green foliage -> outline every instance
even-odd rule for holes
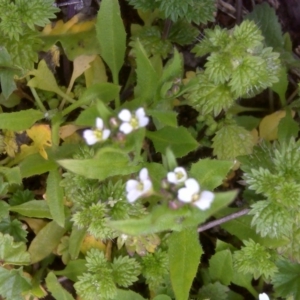
[[[27,232],[24,227],[24,226],[20,221],[16,219],[12,220],[10,218],[6,218],[0,221],[0,232],[4,234],[8,234],[13,237],[14,241],[19,242],[27,242],[26,235],[27,237]]]
[[[23,191],[21,190],[16,191],[11,197],[8,202],[11,206],[18,205],[25,203],[35,198],[33,192],[27,189]]]
[[[135,259],[127,257],[117,257],[111,264],[107,261],[102,251],[92,249],[87,253],[86,262],[87,272],[78,278],[79,280],[75,285],[75,287],[80,296],[88,300],[101,297],[101,299],[114,299],[117,293],[117,289],[116,285],[127,287],[137,280],[140,273],[140,265]]]
[[[214,282],[216,283],[211,283],[206,285],[201,288],[200,289],[197,298],[197,300],[213,299],[217,299],[224,300],[228,299],[228,291],[229,291],[228,287],[218,282]]]
[[[263,246],[259,244],[254,242],[252,239],[248,241],[244,241],[245,246],[240,250],[235,252],[233,256],[234,266],[237,272],[244,273],[244,274],[249,273],[256,279],[257,279],[261,276],[268,280],[277,272],[277,268],[275,264],[276,256],[275,254],[269,251]]]

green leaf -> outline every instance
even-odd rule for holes
[[[13,237],[14,241],[17,242],[27,242],[27,241],[26,237],[28,232],[27,231],[23,226],[23,223],[17,219],[4,218],[0,223],[0,232],[2,232],[4,234],[8,234]]]
[[[190,173],[200,184],[201,189],[213,190],[217,187],[222,184],[223,181],[233,165],[233,163],[229,161],[214,160],[208,159],[203,159],[194,164],[193,163],[191,168]]]
[[[147,300],[138,294],[130,290],[127,290],[117,289],[117,293],[115,297],[110,300],[121,300],[119,299],[126,300]],[[162,298],[161,300],[163,300]],[[155,298],[156,300],[156,297]]]
[[[278,272],[274,276],[272,280],[276,294],[278,296],[286,298],[293,295],[293,299],[300,299],[300,264],[292,262],[285,260],[281,259],[276,264],[278,268]]]
[[[46,282],[47,288],[55,299],[68,300],[74,300],[74,299],[70,293],[61,286],[53,272],[49,272],[46,278]]]
[[[48,204],[43,200],[33,200],[27,202],[20,205],[12,206],[10,207],[10,211],[16,212],[22,215],[29,217],[41,218],[45,218],[52,219],[52,216],[50,212]]]
[[[66,231],[67,230],[63,228],[58,225],[55,221],[50,221],[46,226],[41,229],[31,243],[28,250],[31,256],[31,262],[32,264],[37,262],[43,259],[49,255],[56,248],[60,241],[60,240]]]
[[[224,285],[228,286],[232,280],[234,271],[233,268],[232,255],[230,251],[228,250],[224,250],[219,252],[218,252],[212,256],[209,262],[209,273],[213,281],[219,281]]]
[[[22,268],[18,269],[16,269],[8,270],[2,267],[0,267],[0,295],[6,299],[17,300],[22,300],[25,298],[21,295],[27,292],[31,289],[31,285],[27,276],[24,275],[23,272]]]
[[[197,300],[216,299],[221,300],[225,300],[229,299],[228,296],[229,287],[223,285],[218,282],[213,282],[215,283],[210,283],[202,287],[199,291]]]
[[[172,300],[172,298],[171,297],[167,295],[161,294],[162,295],[157,295],[157,296],[152,299],[154,300]]]
[[[170,274],[172,286],[177,300],[185,300],[189,298],[189,293],[193,280],[196,275],[200,258],[203,253],[202,249],[199,242],[199,237],[196,228],[189,228],[179,232],[174,232],[170,235],[169,240],[169,254]]]
[[[96,99],[98,99],[105,103],[107,103],[113,100],[119,96],[120,88],[120,86],[111,83],[105,82],[103,83],[98,83],[94,84],[86,89],[78,101],[79,102],[83,102],[79,105],[89,104],[88,103]]]
[[[14,184],[21,185],[22,183],[22,179],[19,166],[17,167],[10,168],[4,167],[0,167],[0,173],[3,174],[9,184]]]
[[[60,271],[56,271],[54,272],[56,275],[65,276],[71,280],[75,282],[78,281],[78,277],[80,276],[87,271],[86,262],[86,260],[84,259],[77,259],[79,260],[75,260],[69,261],[69,262],[66,267],[66,268]]]
[[[46,201],[49,207],[52,218],[59,226],[64,227],[65,221],[64,205],[63,200],[64,202],[63,195],[64,197],[63,188],[60,186],[61,176],[57,168],[56,170],[54,170],[50,171],[47,179],[46,190]]]
[[[75,124],[81,126],[89,126],[94,127],[96,123],[96,118],[100,116],[99,115],[96,105],[93,105],[89,107],[81,112],[77,119],[76,118]]]
[[[281,27],[274,9],[268,3],[263,3],[255,6],[252,12],[247,15],[245,19],[252,20],[256,23],[264,36],[266,45],[275,48],[279,49],[283,48],[284,43],[284,39],[283,39]]]
[[[101,51],[101,56],[105,62],[109,67],[112,73],[114,83],[118,85],[118,74],[123,64],[125,55],[126,45],[126,34],[120,12],[119,4],[117,0],[102,0],[100,8],[97,18],[96,27],[97,39],[100,45]]]
[[[280,77],[279,78],[278,82],[275,82],[271,87],[272,90],[278,94],[281,102],[282,106],[285,106],[286,102],[286,97],[285,95],[289,84],[288,79],[287,69],[286,68],[282,66],[280,69],[278,77]]]
[[[157,129],[161,129],[164,126],[177,127],[177,113],[173,111],[151,110],[147,110],[147,113],[154,118],[153,119],[153,120],[157,128]]]
[[[220,160],[234,160],[238,156],[243,155],[250,154],[254,145],[254,139],[250,132],[242,127],[235,125],[225,125],[218,131],[213,139],[213,154],[217,156]]]
[[[28,252],[26,250],[26,244],[22,242],[14,242],[13,237],[9,235],[0,233],[0,258],[5,264],[22,265],[26,265],[30,264],[30,256]]]
[[[137,84],[135,90],[135,96],[142,99],[143,103],[147,103],[148,105],[152,101],[157,89],[158,83],[158,76],[156,71],[154,67],[149,59],[145,50],[138,39],[135,44],[136,63],[137,65],[136,71],[137,75]]]
[[[86,228],[78,229],[78,227],[74,225],[72,228],[72,231],[69,240],[69,253],[71,257],[71,259],[75,259],[78,257],[80,250],[81,245],[83,240],[84,240],[86,233]]]
[[[19,165],[21,173],[22,178],[27,178],[35,175],[39,175],[48,172],[57,168],[57,163],[51,159],[46,160],[38,153],[34,154],[26,157]]]
[[[286,142],[287,142],[292,138],[297,138],[299,130],[299,126],[298,122],[295,121],[292,116],[292,112],[291,111],[287,109],[286,112],[285,116],[280,120],[278,127],[278,131],[277,136],[278,134],[278,139],[281,143]]]
[[[4,200],[0,200],[0,220],[1,222],[4,218],[8,217],[9,211],[9,206]]]
[[[187,129],[181,126],[177,128],[167,126],[155,132],[147,132],[145,135],[153,141],[156,151],[161,153],[165,153],[167,147],[170,147],[176,157],[181,157],[196,149],[198,146],[197,142],[192,136]]]
[[[234,271],[232,282],[237,285],[245,288],[256,298],[258,298],[258,294],[256,290],[253,288],[252,283],[253,276],[250,274],[246,274],[235,272]]]
[[[0,114],[0,129],[5,129],[15,131],[20,131],[25,130],[29,128],[37,121],[43,118],[44,117],[43,113],[37,110],[31,109],[27,110],[23,110],[19,112],[8,113],[4,113]]]
[[[95,158],[91,159],[79,160],[73,159],[59,160],[58,163],[63,167],[70,171],[88,178],[93,179],[103,180],[109,177],[117,175],[127,175],[138,171],[141,168],[138,166],[129,166],[130,159],[127,154],[126,154],[120,150],[111,149],[107,149],[103,148],[104,151],[100,151]]]

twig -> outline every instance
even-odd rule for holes
[[[203,225],[198,228],[198,232],[202,232],[209,229],[227,222],[231,220],[235,219],[241,216],[248,214],[248,212],[251,210],[248,208],[237,212],[216,220]]]

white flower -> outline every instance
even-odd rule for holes
[[[180,167],[176,167],[174,170],[174,172],[168,172],[167,177],[167,179],[169,183],[178,184],[186,181],[187,177],[187,174],[184,168]]]
[[[265,293],[261,293],[263,294],[259,294],[259,300],[270,300],[267,294]]]
[[[83,136],[85,140],[88,145],[92,145],[98,142],[106,140],[109,136],[110,134],[110,130],[108,129],[104,129],[104,124],[102,119],[101,118],[97,118],[96,121],[96,129],[92,130],[86,130],[83,132]]]
[[[139,176],[140,181],[136,180],[131,180],[133,179],[128,180],[126,184],[127,200],[131,203],[135,201],[142,196],[143,196],[149,193],[152,189],[152,183],[148,176],[148,171],[145,167],[140,171]]]
[[[145,114],[144,108],[138,108],[133,116],[130,111],[126,109],[123,109],[118,115],[118,116],[123,122],[120,126],[120,131],[124,133],[124,134],[128,134],[134,130],[138,129],[139,128],[147,126],[149,122],[149,119]]]
[[[214,199],[214,195],[211,191],[206,191],[200,192],[200,187],[198,183],[195,179],[191,178],[185,181],[185,187],[178,190],[178,199],[183,202],[190,203],[191,203],[199,208],[199,209],[204,210],[209,209]]]

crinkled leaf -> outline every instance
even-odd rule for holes
[[[66,300],[74,300],[74,299],[70,293],[65,289],[61,286],[53,272],[49,272],[46,278],[46,282],[47,288],[55,299]]]
[[[26,265],[30,263],[30,256],[28,252],[26,250],[26,244],[23,242],[14,242],[13,237],[9,235],[0,233],[0,259],[4,261],[6,264],[21,265]]]
[[[5,129],[15,131],[20,131],[25,130],[31,126],[37,121],[43,118],[44,117],[43,113],[37,110],[31,109],[27,110],[23,110],[19,112],[8,113],[4,113],[0,114],[0,129]]]
[[[233,165],[233,163],[229,161],[225,161],[206,159],[202,159],[192,165],[190,173],[200,184],[201,190],[205,189],[212,190],[221,185],[223,181]]]
[[[31,263],[35,263],[43,259],[49,255],[56,248],[60,241],[60,240],[66,231],[67,230],[63,228],[58,225],[55,221],[50,221],[46,226],[42,228],[33,240],[30,245],[28,251],[30,253],[31,259]]]
[[[218,131],[213,139],[213,154],[217,156],[220,160],[234,160],[238,156],[243,155],[250,154],[254,145],[254,139],[250,132],[242,127],[235,125],[225,125]]]
[[[11,220],[10,218],[4,218],[0,223],[0,232],[2,232],[4,234],[8,234],[13,237],[14,241],[17,242],[27,242],[27,241],[26,237],[28,232],[26,230],[23,226],[23,223],[16,219]]]
[[[50,212],[48,204],[43,200],[33,200],[22,204],[13,206],[10,207],[10,211],[13,211],[25,216],[30,217],[43,218],[47,218],[52,219],[52,216]]]
[[[120,9],[119,4],[117,0],[102,0],[100,8],[97,17],[96,27],[97,39],[100,45],[101,51],[101,56],[106,63],[109,67],[112,73],[113,77],[113,82],[118,84],[118,74],[124,62],[125,53],[126,47],[126,34],[122,19],[120,13]]]
[[[15,184],[20,185],[22,184],[22,180],[20,170],[20,168],[18,167],[9,168],[5,167],[0,167],[0,174],[3,174],[9,184]]]
[[[196,275],[200,258],[203,253],[202,247],[200,245],[198,233],[195,227],[185,229],[180,232],[173,232],[169,238],[169,248],[168,252],[169,256],[170,274],[172,286],[177,300],[185,300],[189,298],[189,292],[193,281]]]
[[[25,298],[21,295],[31,289],[31,285],[28,278],[23,273],[22,268],[18,269],[16,269],[8,270],[2,267],[0,267],[0,293],[5,299],[18,300],[22,300]]]
[[[154,144],[155,148],[157,152],[165,153],[167,147],[170,147],[176,157],[181,157],[196,149],[198,145],[197,141],[194,139],[187,129],[181,126],[177,128],[167,126],[163,128],[154,132],[147,132],[146,136],[152,140]]]
[[[63,196],[64,198],[63,188],[60,186],[61,176],[58,169],[55,170],[51,171],[50,171],[47,179],[46,190],[46,201],[49,207],[51,215],[53,219],[59,226],[63,227],[65,222],[64,203],[64,201]]]
[[[200,288],[197,299],[200,300],[213,299],[224,300],[228,299],[228,295],[229,289],[227,286],[223,285],[219,282],[213,282],[215,283],[210,283]]]

